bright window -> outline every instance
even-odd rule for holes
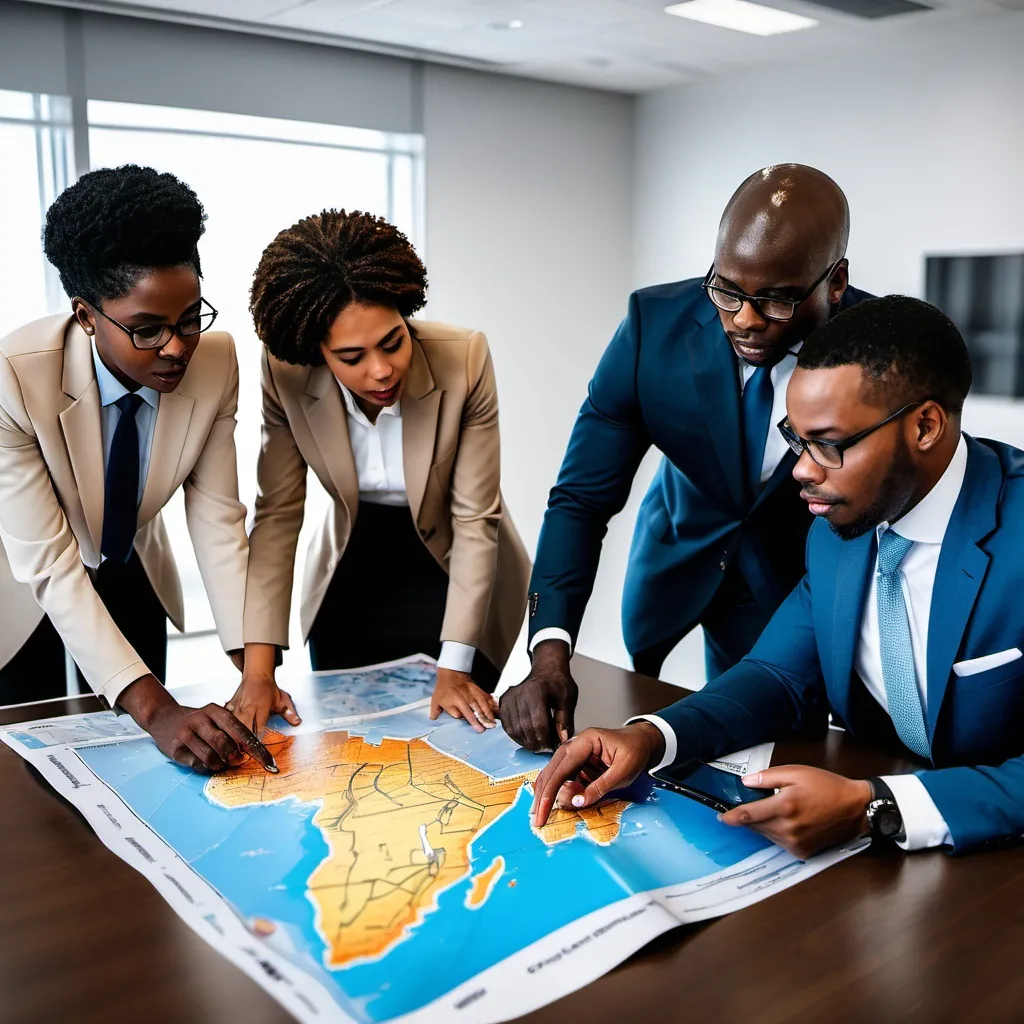
[[[41,231],[47,207],[73,177],[73,153],[70,101],[63,97],[0,90],[0,267],[0,337],[31,320],[68,308],[57,274],[41,254]]]

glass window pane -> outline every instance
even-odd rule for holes
[[[37,318],[69,308],[55,271],[42,254],[41,233],[47,207],[68,182],[73,161],[71,127],[48,125],[31,119],[35,111],[47,108],[46,97],[24,93],[0,92],[0,109],[30,114],[24,122],[0,122],[0,236],[3,240],[0,250],[0,336]]]

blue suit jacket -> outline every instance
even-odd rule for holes
[[[944,538],[935,579],[928,631],[927,725],[934,767],[918,774],[950,829],[957,853],[991,839],[1024,833],[1024,670],[1024,658],[972,676],[958,677],[951,671],[954,663],[1024,646],[1024,613],[1019,603],[1024,574],[1024,452],[1000,442],[968,438],[968,463],[964,484]],[[874,532],[844,543],[822,521],[809,531],[806,576],[778,610],[749,656],[699,692],[660,713],[678,735],[679,756],[712,759],[730,750],[784,736],[827,700],[854,735],[871,736],[880,716],[891,729],[891,724],[853,671],[863,609],[874,568]]]
[[[629,587],[624,598],[624,630],[627,647],[633,654],[696,624],[723,579],[724,571],[736,558],[767,619],[802,575],[804,546],[811,517],[790,474],[796,459],[789,453],[752,503],[746,493],[743,470],[738,362],[713,306],[696,279],[643,289],[631,294],[627,313],[600,361],[579,414],[543,521],[530,588],[530,636],[546,626],[566,629],[575,640],[593,585],[608,520],[625,506],[638,464],[652,443],[667,456],[641,508],[630,563]],[[870,296],[848,287],[840,308]]]

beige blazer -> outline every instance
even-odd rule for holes
[[[100,401],[89,338],[73,318],[62,314],[37,320],[0,341],[0,652],[16,653],[43,612],[47,613],[90,685],[113,706],[123,688],[149,670],[114,625],[92,584],[90,572],[99,566],[104,504],[104,475]],[[226,332],[204,333],[177,391],[160,396],[148,473],[140,506],[135,548],[155,592],[176,628],[185,627],[181,586],[160,511],[180,485],[184,487],[187,522],[224,650],[241,648],[247,549],[244,506],[238,501],[234,433],[238,380],[234,341]]]
[[[401,402],[404,471],[410,512],[423,543],[450,578],[441,638],[468,644],[482,651],[500,671],[516,641],[525,614],[530,562],[500,493],[500,447],[497,394],[491,357],[484,334],[436,323],[409,321],[414,333],[412,361]],[[348,540],[359,505],[358,481],[343,398],[328,366],[304,367],[284,363],[264,352],[262,370],[264,420],[254,527],[251,532],[245,612],[245,639],[268,638],[286,648],[296,545],[303,514],[307,465],[334,500],[307,553],[300,612],[303,639],[308,635]]]

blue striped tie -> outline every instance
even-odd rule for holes
[[[898,567],[912,545],[912,541],[887,528],[879,540],[876,587],[881,661],[889,714],[902,742],[921,758],[930,759],[930,749],[916,674],[910,624],[902,586],[902,574]]]

